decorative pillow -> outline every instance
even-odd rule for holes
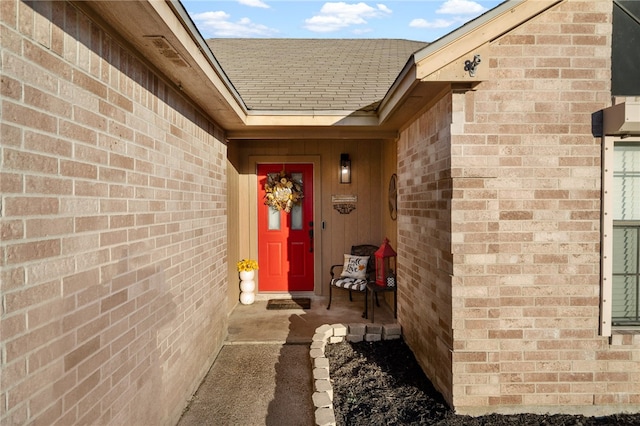
[[[340,277],[346,277],[358,279],[362,279],[366,278],[367,266],[370,256],[359,256],[344,254],[344,263],[342,272]]]

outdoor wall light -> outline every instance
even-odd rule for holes
[[[350,159],[349,154],[343,153],[340,156],[340,184],[351,184],[351,163]]]

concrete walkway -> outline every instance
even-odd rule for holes
[[[312,371],[309,353],[310,345],[315,329],[321,325],[341,323],[346,324],[369,322],[361,317],[363,309],[363,299],[361,294],[354,294],[354,302],[349,302],[347,292],[337,291],[330,310],[326,310],[327,299],[322,297],[312,297],[311,310],[266,310],[266,300],[258,301],[251,305],[238,305],[230,315],[227,339],[212,367],[179,422],[177,426],[226,425],[239,425],[306,426],[313,425],[315,420],[312,399]],[[393,313],[384,304],[375,311],[376,322],[394,323]]]

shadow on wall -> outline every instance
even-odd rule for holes
[[[97,286],[106,295],[100,299],[100,318],[104,319],[104,327],[94,339],[100,339],[96,351],[105,351],[110,357],[103,364],[103,369],[95,370],[102,380],[94,384],[96,389],[109,382],[110,391],[101,398],[102,412],[111,411],[110,423],[117,424],[131,421],[135,424],[161,424],[168,414],[166,405],[150,405],[148,401],[165,401],[167,392],[163,383],[164,365],[169,355],[167,345],[161,345],[172,329],[168,326],[176,317],[176,304],[168,288],[164,269],[157,264],[149,266],[148,251],[143,255],[134,255],[125,250],[122,257],[115,267],[116,275],[104,284]],[[85,358],[91,357],[94,352],[86,351]],[[78,359],[78,368],[82,369],[82,359]],[[147,265],[138,268],[138,264]]]

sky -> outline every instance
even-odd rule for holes
[[[403,39],[431,42],[445,35],[499,4],[505,0],[387,0],[377,1],[253,0],[180,0],[204,38],[380,38]]]

